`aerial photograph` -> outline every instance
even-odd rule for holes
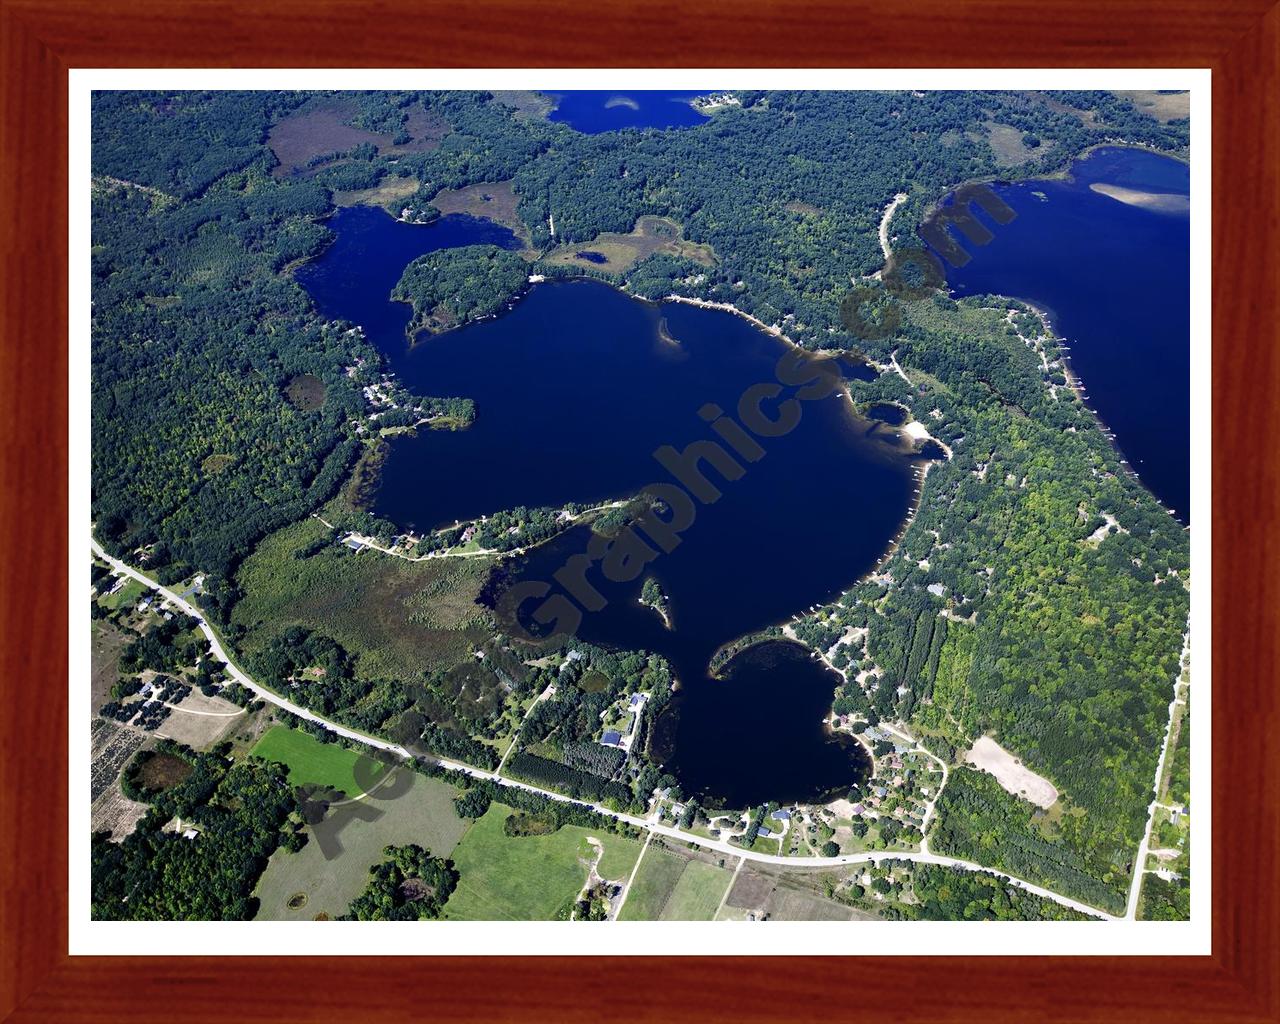
[[[1189,91],[710,90],[95,91],[91,101],[89,207],[90,438],[90,696],[84,737],[90,805],[91,921],[1022,922],[1191,920],[1191,120]]]

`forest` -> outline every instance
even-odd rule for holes
[[[183,782],[156,794],[134,789],[134,796],[147,799],[151,806],[134,831],[118,844],[97,833],[92,840],[92,916],[100,920],[249,920],[258,907],[251,893],[271,853],[283,842],[296,835],[295,849],[306,839],[293,788],[288,785],[286,767],[253,759],[233,763],[221,752],[198,753],[172,743],[163,750],[188,762],[192,769]],[[165,826],[180,818],[182,830]],[[138,758],[153,756],[145,751]]]
[[[1092,920],[1085,915],[1014,885],[994,875],[904,860],[889,860],[873,868],[870,887],[857,882],[831,892],[834,897],[864,909],[874,911],[886,920],[1007,921],[1070,920]],[[883,902],[873,899],[876,893],[885,898]]]
[[[1065,843],[1056,842],[1058,825],[1029,803],[1006,792],[992,775],[967,768],[954,768],[939,801],[939,823],[931,833],[932,847],[941,853],[989,865],[1112,913],[1122,913],[1131,864],[1091,863]]]

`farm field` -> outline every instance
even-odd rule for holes
[[[874,916],[821,896],[817,889],[824,876],[822,872],[793,870],[748,862],[738,874],[718,920],[738,920],[753,915],[756,920],[875,920]]]
[[[685,867],[685,858],[651,843],[642,860],[619,918],[621,920],[658,920]]]
[[[708,921],[713,919],[721,900],[732,878],[731,870],[696,860],[689,860],[662,910],[661,919],[675,921]]]
[[[380,815],[374,820],[353,819],[338,833],[343,852],[329,860],[323,847],[313,836],[297,854],[281,849],[273,854],[257,886],[258,920],[307,920],[336,918],[346,913],[351,900],[362,892],[368,881],[368,868],[382,861],[384,846],[416,843],[440,858],[450,856],[468,824],[457,816],[451,802],[458,791],[446,783],[414,774],[412,788],[396,800],[378,801],[376,793],[362,803]]]
[[[548,835],[508,837],[503,830],[507,816],[516,812],[504,805],[494,802],[486,813],[473,824],[454,851],[454,863],[460,875],[458,886],[445,908],[444,918],[458,920],[567,920],[573,904],[587,877],[587,865],[594,854],[585,838],[592,835],[602,843],[605,851],[597,870],[604,879],[625,879],[634,865],[640,849],[639,842],[606,832],[567,825]]]

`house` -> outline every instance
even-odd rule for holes
[[[873,787],[874,794],[878,797],[883,798],[887,796],[888,792],[887,788],[883,786],[877,786]]]
[[[634,711],[641,707],[647,701],[647,694],[641,693],[636,693],[631,696],[629,703],[629,710]]]
[[[758,835],[762,837],[769,837],[773,835],[772,831],[768,827],[761,825],[758,830]]]
[[[620,747],[622,738],[620,733],[613,730],[609,730],[604,733],[600,741],[603,745],[615,747]]]
[[[353,536],[348,536],[343,542],[343,544],[352,550],[357,552],[363,550],[364,544]]]
[[[782,809],[777,809],[769,816],[773,819],[782,822],[789,821],[791,816],[789,811]]]

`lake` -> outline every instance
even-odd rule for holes
[[[533,507],[618,500],[675,477],[653,455],[664,444],[679,450],[717,436],[700,414],[710,404],[734,412],[747,388],[772,381],[785,344],[732,314],[675,303],[643,304],[598,281],[549,282],[535,286],[505,315],[425,339],[410,349],[404,335],[409,308],[386,298],[408,260],[443,243],[469,244],[484,223],[399,225],[380,211],[343,211],[330,222],[339,239],[299,277],[325,314],[362,324],[407,386],[420,394],[470,396],[478,411],[472,427],[458,432],[428,431],[394,441],[372,511],[418,531],[521,505]],[[607,584],[597,571],[589,577],[605,600],[603,609],[586,613],[574,631],[582,639],[614,648],[654,650],[668,658],[680,683],[679,695],[659,731],[666,766],[703,802],[739,807],[767,800],[809,800],[840,792],[866,777],[870,765],[860,746],[828,733],[824,724],[839,678],[799,645],[776,641],[738,656],[714,679],[708,673],[709,661],[720,646],[834,598],[875,565],[900,529],[917,488],[921,463],[896,445],[893,434],[857,418],[843,392],[801,403],[799,424],[783,436],[758,439],[764,452],[733,481],[705,469],[721,499],[697,505],[694,522],[633,581]],[[592,542],[591,527],[577,526],[505,564],[492,589],[497,598],[514,582],[555,581],[555,573]],[[672,629],[637,599],[644,576],[656,577],[670,601]]]
[[[326,317],[350,321],[363,327],[367,338],[395,362],[407,347],[405,331],[412,314],[409,304],[390,301],[390,293],[411,261],[436,250],[475,244],[490,244],[517,251],[521,244],[510,230],[485,219],[458,214],[444,216],[425,226],[398,221],[377,207],[356,206],[338,209],[324,224],[336,237],[321,256],[298,267],[295,277],[311,296],[318,310]]]
[[[557,106],[549,116],[550,120],[566,124],[585,134],[595,134],[627,128],[669,128],[694,126],[710,119],[693,108],[688,101],[714,91],[660,91],[646,90],[625,92],[580,90],[560,93],[548,93],[556,98]]]
[[[1116,444],[1146,486],[1184,523],[1190,522],[1190,417],[1189,218],[1183,198],[1189,195],[1189,167],[1178,160],[1134,149],[1107,147],[1073,163],[1070,177],[996,185],[994,190],[1017,214],[1007,226],[987,221],[995,237],[987,246],[964,244],[973,259],[962,268],[947,267],[947,280],[955,295],[1001,294],[1029,301],[1049,313],[1056,332],[1069,342],[1070,366],[1085,388],[1088,403],[1114,434]],[[1128,203],[1093,189],[1100,185],[1132,200]],[[1173,200],[1143,200],[1152,195]]]

